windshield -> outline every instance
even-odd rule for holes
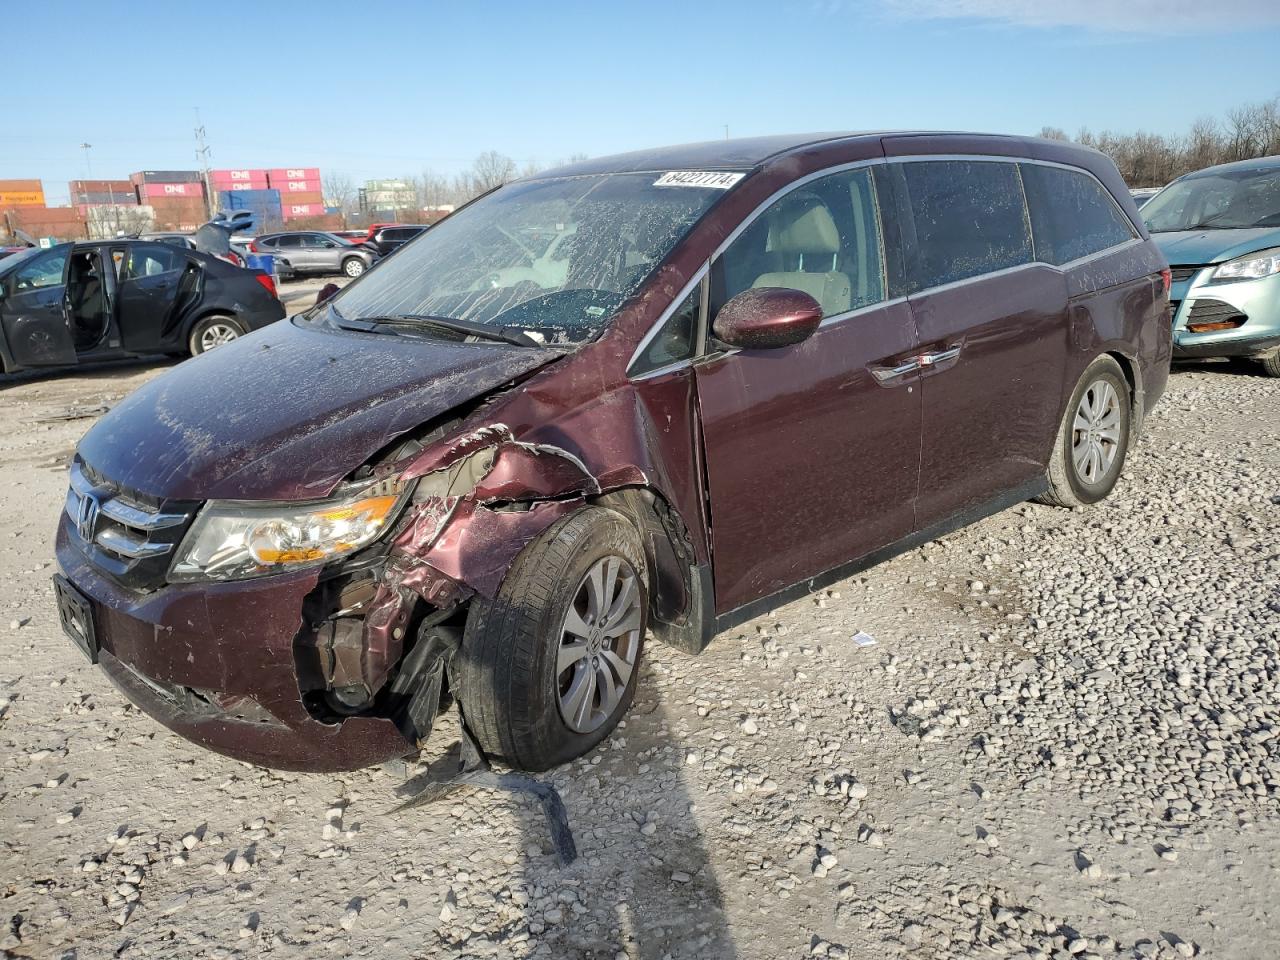
[[[1239,170],[1190,176],[1171,184],[1142,207],[1142,215],[1151,233],[1198,229],[1224,229],[1280,226],[1280,168],[1262,169]]]
[[[657,173],[571,177],[512,183],[477,201],[401,247],[395,255],[330,301],[343,319],[398,317],[408,315],[431,316],[528,332],[537,342],[580,343],[596,337],[623,303],[725,190],[704,186],[656,186]]]

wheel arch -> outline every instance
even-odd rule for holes
[[[1129,387],[1131,407],[1131,420],[1130,441],[1136,440],[1141,434],[1144,425],[1145,401],[1141,368],[1135,359],[1118,349],[1105,350],[1105,355],[1112,357],[1119,365]]]

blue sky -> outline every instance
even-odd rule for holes
[[[42,177],[51,203],[65,202],[66,180],[86,176],[82,142],[90,142],[94,177],[121,177],[141,168],[193,168],[195,107],[207,129],[215,167],[319,166],[357,179],[466,168],[480,151],[495,149],[523,162],[550,164],[573,153],[599,154],[732,135],[867,128],[944,128],[1033,134],[1046,124],[1066,129],[1184,131],[1195,118],[1280,94],[1280,4],[1273,0],[1217,0],[1212,5],[1176,0],[807,0],[799,2],[487,3],[272,2],[263,4],[173,3],[145,10],[132,3],[47,1],[12,5],[5,18],[5,71],[10,80],[0,140],[0,177]]]

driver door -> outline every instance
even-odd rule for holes
[[[23,366],[49,366],[74,364],[77,358],[73,337],[64,300],[67,264],[72,247],[68,244],[38,255],[4,280],[4,296],[0,303],[0,313],[13,361]]]
[[[766,208],[711,265],[710,319],[734,295],[755,287],[784,287],[809,292],[824,309],[823,325],[804,342],[778,349],[713,350],[695,364],[705,455],[717,614],[724,614],[857,560],[913,533],[919,476],[922,405],[918,374],[910,361],[919,350],[916,329],[907,303],[888,299],[877,201],[869,169],[855,168],[805,183]]]

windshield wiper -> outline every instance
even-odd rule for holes
[[[434,315],[413,314],[351,318],[339,318],[339,325],[352,329],[371,331],[381,327],[406,327],[429,325],[497,342],[503,342],[518,346],[540,348],[545,345],[524,331],[513,327],[498,328],[481,323]]]
[[[396,321],[409,321],[428,324],[494,341],[505,342],[515,345],[530,347],[540,347],[544,345],[523,330],[513,327],[494,327],[486,324],[442,316],[418,314],[402,314],[395,317]]]

